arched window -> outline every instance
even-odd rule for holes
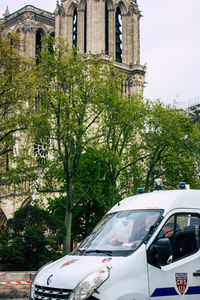
[[[85,4],[84,19],[84,53],[88,52],[87,51],[87,3]]]
[[[55,32],[51,32],[49,36],[48,43],[48,49],[51,54],[54,54],[54,48],[55,36]]]
[[[14,40],[13,35],[10,33],[9,32],[7,36],[8,38],[10,43],[10,47],[13,48],[15,47],[15,42],[16,44],[17,40]]]
[[[35,52],[36,56],[36,63],[38,64],[40,62],[41,58],[42,41],[42,39],[44,35],[44,33],[42,29],[38,29],[36,32],[36,54]]]
[[[18,34],[19,36],[20,32],[20,29],[19,28],[16,30],[16,34]]]
[[[122,20],[121,11],[119,7],[118,7],[116,11],[115,26],[115,31],[116,47],[116,61],[118,62],[122,62],[122,28]]]
[[[77,47],[77,31],[78,19],[77,10],[75,7],[73,17],[73,34],[72,41],[73,47]]]
[[[105,2],[105,54],[109,54],[109,15],[107,2]]]

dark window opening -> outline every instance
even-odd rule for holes
[[[18,39],[14,38],[13,34],[8,33],[8,36],[7,36],[9,40],[10,44],[10,49],[13,50],[11,49],[16,49],[16,47],[19,51],[19,47],[20,43]]]
[[[87,2],[85,6],[84,17],[84,53],[88,52],[87,51]]]
[[[121,31],[122,25],[122,20],[121,11],[119,7],[118,6],[116,13],[115,31],[116,32],[115,36],[116,40],[116,61],[118,62],[122,62],[122,29]]]
[[[6,171],[9,171],[10,167],[9,169],[9,155],[10,154],[6,153]]]
[[[107,3],[105,3],[105,54],[109,54],[109,16],[108,7]]]
[[[49,35],[48,44],[48,49],[49,53],[54,54],[54,47],[55,37],[55,33],[53,32]]]
[[[36,33],[36,54],[35,52],[36,56],[36,64],[40,63],[41,62],[41,58],[42,42],[42,34],[41,30],[38,30]]]
[[[72,36],[73,43],[72,41],[73,47],[77,47],[77,33],[78,17],[77,10],[75,7],[73,17],[73,38]]]

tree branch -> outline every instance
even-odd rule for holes
[[[142,160],[150,156],[149,154],[147,155],[146,155],[135,160],[136,161],[131,162],[119,170],[118,171],[116,174],[115,179],[117,179],[120,173],[121,172],[132,165],[136,164],[137,162]]]
[[[11,130],[6,133],[1,137],[0,138],[0,142],[1,142],[9,135],[13,133],[21,130],[24,130],[28,127],[21,127],[23,128],[13,129]]]

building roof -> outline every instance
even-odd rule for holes
[[[27,17],[27,13],[34,15],[34,19],[37,19],[38,17],[43,18],[43,22],[46,23],[51,26],[54,26],[55,22],[55,18],[53,13],[46,11],[31,5],[26,5],[20,9],[10,14],[7,13],[3,19],[1,19],[6,27],[8,27],[14,25],[14,23],[16,23],[22,20],[24,15],[26,14],[26,19]]]

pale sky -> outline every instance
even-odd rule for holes
[[[172,103],[176,100],[178,102],[184,102],[187,104],[192,104],[197,101],[200,102],[200,34],[200,0],[138,0],[139,7],[143,16],[140,23],[141,29],[141,64],[147,64],[146,83],[147,81],[144,96],[152,100],[159,99],[164,102]],[[56,6],[56,0],[0,0],[0,19],[7,6],[11,13],[29,4],[48,11],[53,12]]]

